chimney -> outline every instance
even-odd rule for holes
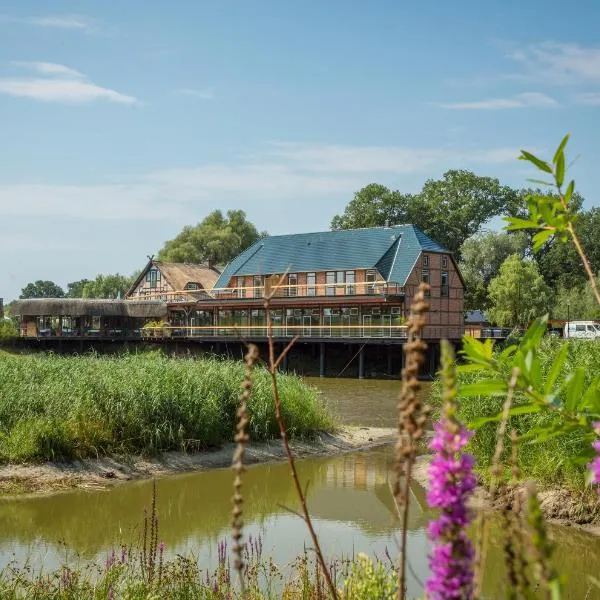
[[[208,259],[206,264],[209,269],[212,269],[214,265],[214,261],[212,259]]]

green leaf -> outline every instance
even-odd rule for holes
[[[533,251],[536,252],[540,250],[548,240],[554,234],[554,230],[550,229],[546,229],[540,231],[533,236]]]
[[[571,180],[568,185],[563,197],[565,202],[567,206],[569,206],[574,190],[575,184],[574,180]]]
[[[562,155],[564,161],[564,149],[569,139],[570,135],[571,134],[566,134],[560,143],[554,155],[553,159],[553,163],[557,165],[560,155]]]
[[[564,343],[557,354],[554,360],[550,370],[547,376],[544,392],[546,395],[550,393],[558,378],[568,354],[569,347],[567,343]]]
[[[509,416],[515,416],[536,413],[541,411],[541,407],[536,404],[527,404],[511,408],[509,412]],[[468,426],[471,429],[477,429],[487,423],[500,421],[502,419],[503,413],[502,412],[490,417],[481,417],[469,423]]]
[[[538,345],[546,331],[548,319],[548,315],[547,314],[535,320],[528,328],[520,344],[520,348],[524,349],[532,346],[534,347]]]
[[[528,178],[527,181],[535,184],[548,186],[549,187],[553,187],[555,184],[553,182],[549,182],[542,180],[532,178]]]
[[[491,363],[493,355],[493,340],[487,339],[484,343],[470,336],[463,336],[463,346],[462,353],[468,361],[487,365]]]
[[[594,379],[582,397],[578,406],[579,410],[583,410],[588,409],[594,412],[600,411],[600,373]]]
[[[552,175],[552,169],[549,164],[530,153],[524,150],[521,150],[522,155],[518,158],[521,160],[526,160],[532,163],[539,169]]]
[[[567,395],[565,403],[565,408],[570,412],[574,412],[580,401],[582,395],[585,375],[585,371],[583,367],[578,367],[574,372],[572,377],[568,385],[566,392]]]
[[[557,185],[560,189],[564,181],[565,167],[565,163],[564,154],[565,153],[561,152],[558,157],[556,164],[556,169],[555,176]]]
[[[524,229],[537,229],[539,225],[537,221],[523,219],[515,217],[505,217],[504,220],[509,224],[507,228],[510,231]]]
[[[505,380],[495,379],[486,380],[463,385],[460,388],[460,395],[464,397],[481,396],[496,395],[506,393],[507,389],[507,383]]]

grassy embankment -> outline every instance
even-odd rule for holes
[[[542,442],[523,441],[519,449],[519,464],[524,478],[532,478],[545,486],[563,486],[575,489],[583,489],[585,485],[586,465],[575,461],[583,449],[589,442],[582,439],[581,433],[576,432]],[[569,343],[568,357],[564,364],[558,380],[559,385],[577,367],[585,367],[585,389],[600,372],[600,341],[574,340],[569,342],[546,335],[538,349],[543,382],[547,376],[554,359],[563,344]],[[497,422],[484,424],[476,433],[470,443],[470,449],[477,461],[477,468],[482,476],[487,476],[496,444]],[[481,417],[497,415],[502,409],[505,396],[480,396],[464,398],[459,396],[460,406],[459,414],[462,421],[468,424]],[[550,424],[553,418],[548,411],[510,417],[509,428],[514,428],[520,436],[527,434],[534,426]],[[460,374],[460,383],[473,383],[488,377],[481,372],[470,372]],[[510,455],[510,440],[507,440],[507,449],[505,453],[505,465]],[[438,393],[433,396],[439,398],[439,380],[435,386]],[[519,405],[522,401],[517,395],[514,404]],[[559,396],[558,403],[564,399]]]
[[[232,440],[244,365],[239,361],[205,358],[198,360],[169,358],[159,353],[115,356],[61,356],[38,354],[23,355],[0,353],[0,462],[80,458],[111,454],[153,454],[170,450],[199,450]],[[315,431],[332,429],[332,423],[314,389],[295,376],[280,375],[280,386],[283,414],[291,437],[308,436]],[[278,429],[274,414],[270,383],[266,370],[257,367],[250,406],[251,414],[249,432],[251,439],[257,441],[277,438]]]

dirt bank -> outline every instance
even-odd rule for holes
[[[576,527],[600,536],[600,504],[595,493],[590,488],[583,492],[562,488],[542,489],[537,492],[544,515],[549,522],[563,525]],[[499,498],[493,504],[486,489],[479,485],[475,491],[471,504],[473,508],[486,510],[495,509],[500,509],[505,499]],[[428,484],[427,471],[431,456],[421,456],[413,469],[414,480],[425,488]],[[525,492],[525,485],[520,485],[510,488],[507,492],[509,496],[518,493],[524,496]]]
[[[39,464],[11,464],[0,466],[0,495],[7,496],[52,492],[73,488],[91,488],[106,487],[130,480],[164,476],[179,472],[220,468],[230,466],[234,444],[228,443],[216,449],[196,453],[168,452],[154,458],[135,456],[114,456],[68,462],[50,462]],[[296,457],[323,456],[335,455],[354,450],[364,449],[388,443],[394,439],[395,430],[390,428],[344,427],[333,433],[319,433],[313,439],[305,441],[292,441],[290,444]],[[270,442],[251,444],[247,447],[246,464],[284,460],[284,455],[280,440],[274,440]]]

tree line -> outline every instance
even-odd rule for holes
[[[499,218],[527,214],[529,195],[541,190],[516,189],[501,184],[498,179],[479,175],[467,170],[449,170],[439,179],[428,179],[418,193],[404,193],[373,182],[356,192],[341,214],[331,218],[331,229],[346,229],[412,223],[455,255],[466,284],[465,310],[484,310],[493,323],[504,326],[523,324],[548,310],[554,318],[586,319],[600,316],[578,255],[572,246],[551,238],[545,242],[540,252],[533,254],[533,232],[524,231],[509,233],[499,232]],[[216,209],[196,225],[185,226],[177,236],[165,242],[157,256],[159,260],[174,262],[209,263],[222,266],[267,233],[257,229],[242,210],[230,210],[225,214]],[[124,297],[137,275],[108,274],[69,283],[66,290],[50,281],[36,281],[22,288],[21,298],[36,297],[109,298]],[[585,251],[596,270],[600,269],[600,208],[585,210],[583,197],[575,193],[573,200],[576,227]]]

